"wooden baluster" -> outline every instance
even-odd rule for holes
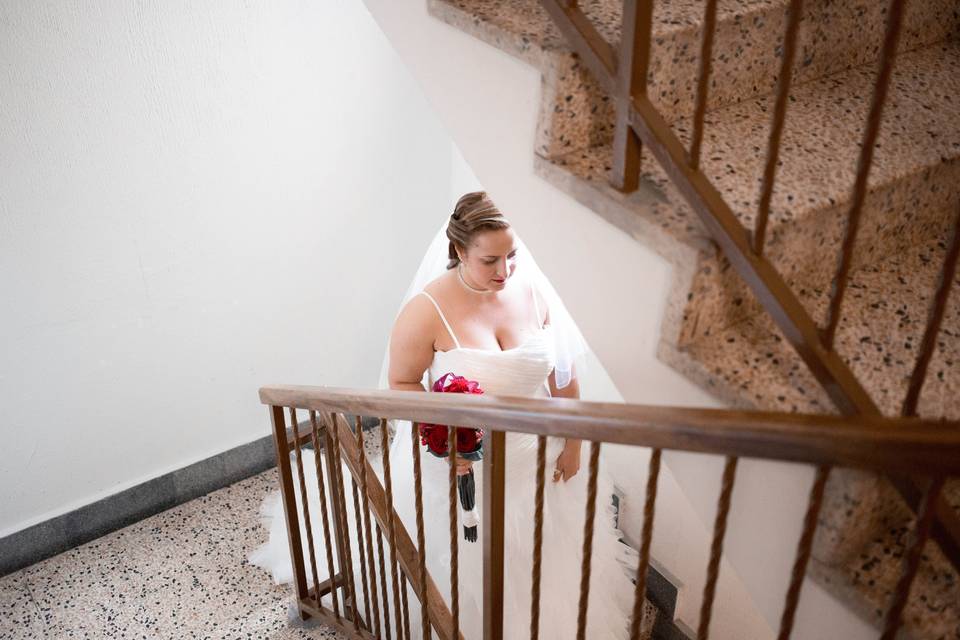
[[[766,161],[762,182],[761,194],[757,218],[753,234],[753,249],[758,254],[762,254],[765,241],[766,230],[780,149],[781,140],[792,77],[792,72],[797,46],[797,37],[803,9],[803,0],[791,0],[788,21],[785,35],[772,124],[768,142]]]
[[[341,560],[345,565],[342,572],[345,576],[352,609],[352,617],[355,631],[359,632],[360,628],[352,556],[349,528],[346,512],[339,441],[339,432],[338,415],[334,412],[330,417],[331,427],[328,431],[331,437],[329,444],[333,460],[330,466],[331,476],[331,481],[336,509],[341,524],[343,553]]]
[[[738,458],[734,457],[727,457],[723,473],[721,489],[718,501],[718,507],[715,520],[710,559],[708,565],[707,576],[701,608],[698,632],[697,636],[698,640],[707,640],[712,609],[722,552],[723,540],[725,535]]]
[[[317,411],[310,411],[310,441],[313,445],[313,464],[317,474],[317,492],[320,496],[320,521],[323,526],[323,546],[327,556],[327,572],[330,578],[330,598],[333,603],[333,614],[336,619],[340,620],[340,606],[337,595],[337,572],[333,562],[333,548],[330,542],[330,523],[328,512],[326,487],[323,478],[323,465],[320,460],[320,453],[323,448],[320,444],[320,426],[317,420]],[[319,605],[322,594],[317,593],[317,604]]]
[[[357,524],[357,550],[360,560],[360,570],[362,591],[365,600],[364,605],[364,612],[368,630],[373,628],[373,622],[371,616],[371,599],[368,583],[367,564],[364,551],[364,543],[365,535],[360,507],[360,501],[358,484],[355,478],[351,477],[351,482],[354,506],[355,520]],[[371,565],[370,570],[374,569]],[[373,582],[372,577],[370,582]]]
[[[330,533],[324,477],[320,455],[322,449],[319,437],[319,426],[315,411],[310,411],[311,433],[311,439],[314,449],[314,455],[321,515],[328,570],[331,587],[331,596],[334,614],[336,620],[340,619],[339,599],[337,591],[337,572],[334,564]],[[320,597],[318,592],[318,604]]]
[[[383,451],[385,495],[386,499],[387,531],[390,554],[390,561],[391,581],[393,592],[393,602],[397,632],[397,636],[401,638],[401,609],[398,579],[398,565],[396,543],[396,535],[394,523],[394,507],[392,489],[392,478],[390,468],[390,455],[385,420],[381,420],[381,446]]]
[[[906,417],[916,416],[920,394],[925,380],[927,371],[936,343],[949,295],[957,270],[958,256],[960,256],[960,210],[954,222],[943,264],[929,313],[925,331],[921,341],[918,357],[910,379],[908,390],[901,414]]]
[[[906,0],[892,0],[889,9],[886,33],[880,60],[880,66],[859,158],[856,178],[853,191],[851,207],[847,219],[838,266],[832,285],[826,326],[823,332],[823,338],[828,348],[832,348],[851,266],[855,240],[866,195],[868,175],[872,164],[875,146],[881,124],[882,114],[893,69]]]
[[[585,640],[589,593],[595,513],[600,446],[600,442],[594,440],[591,444],[584,530],[582,552],[581,576],[577,630],[577,640]]]
[[[410,640],[411,633],[410,628],[408,604],[407,585],[405,574],[400,572],[401,599],[402,609],[403,635],[404,640]]]
[[[346,558],[344,539],[345,524],[339,506],[338,474],[336,472],[338,461],[333,431],[336,427],[336,414],[323,415],[326,426],[324,447],[327,471],[327,484],[329,488],[329,504],[332,516],[332,524],[333,536],[336,552],[336,558],[339,570],[336,574],[345,590],[342,601],[342,613],[345,618],[348,614],[349,587],[348,572],[349,563]]]
[[[363,445],[363,420],[358,414],[355,418],[355,427],[357,443],[357,452],[360,463],[360,492],[363,496],[363,516],[361,520],[357,486],[357,478],[351,477],[353,484],[353,506],[356,513],[357,527],[357,552],[360,556],[360,577],[363,583],[363,590],[364,612],[367,617],[367,630],[371,630],[380,625],[378,617],[375,623],[370,611],[370,600],[372,591],[373,600],[377,600],[377,586],[374,575],[372,542],[370,538],[370,512],[367,501],[367,455]],[[367,558],[369,558],[370,585],[368,591],[367,582]],[[373,611],[377,613],[378,606],[374,604]],[[366,546],[369,555],[363,554]]]
[[[802,585],[805,575],[818,522],[818,517],[822,506],[825,487],[831,470],[830,466],[819,466],[811,490],[802,533],[800,538],[782,615],[778,640],[787,640],[791,634]]]
[[[367,453],[363,443],[363,430],[358,423],[357,428],[357,449],[360,455],[360,493],[363,497],[363,526],[366,536],[365,536],[367,551],[367,563],[370,568],[370,598],[373,602],[373,622],[374,636],[380,638],[380,605],[377,595],[377,575],[373,553],[373,532],[370,526],[370,496],[367,486]],[[380,429],[387,429],[387,420],[380,419]]]
[[[298,608],[301,619],[305,619],[309,617],[300,606],[300,602],[309,597],[302,551],[299,523],[290,461],[283,407],[279,406],[271,406],[270,411],[277,457],[279,481],[288,535],[288,539],[294,575],[294,583],[298,601]],[[297,436],[296,423],[293,427],[295,439]]]
[[[944,484],[944,476],[938,476],[933,478],[925,490],[916,518],[911,541],[903,557],[903,568],[889,609],[886,617],[884,633],[880,640],[894,640],[901,623],[901,619],[909,594],[910,590],[921,560],[923,548],[929,536],[932,523],[935,516],[935,506],[939,497]]]
[[[387,640],[391,640],[391,632],[389,600],[387,578],[384,556],[384,548],[382,532],[379,524],[376,524],[376,532],[379,560],[379,568],[381,580],[383,605],[384,625],[383,629]]]
[[[483,640],[503,640],[504,540],[505,458],[505,431],[486,430],[484,434],[483,481],[483,525],[482,529],[484,566],[483,573]]]
[[[617,71],[616,118],[613,146],[613,165],[611,180],[616,189],[626,193],[635,191],[639,184],[642,159],[642,147],[640,139],[630,122],[630,113],[634,97],[646,95],[646,86],[650,55],[650,38],[652,27],[652,0],[628,0],[624,3],[620,55]]]
[[[368,606],[366,611],[369,621],[371,620],[370,599],[372,599],[372,619],[375,636],[380,636],[379,615],[379,606],[376,585],[376,577],[373,547],[369,501],[366,472],[367,463],[361,417],[356,416],[357,446],[359,456],[360,476],[360,483],[363,506],[363,525],[365,536],[360,539],[365,541],[370,577],[370,595],[368,599]],[[367,587],[365,578],[364,583],[364,594],[367,595]],[[359,527],[360,519],[358,515],[357,520]],[[361,558],[364,550],[360,550]]]
[[[630,635],[631,640],[639,640],[642,627],[645,608],[646,583],[649,564],[657,491],[661,462],[661,449],[653,449],[649,461],[644,510],[644,517],[638,563],[633,612]]]
[[[451,598],[451,610],[453,630],[452,638],[459,638],[459,591],[458,570],[459,566],[458,545],[457,495],[457,472],[456,465],[458,457],[456,435],[457,430],[456,426],[450,426],[448,430],[449,464],[448,510],[449,518],[450,548],[451,559],[450,572]]]
[[[301,497],[301,508],[303,516],[308,548],[308,552],[311,568],[311,574],[313,579],[315,600],[318,607],[320,606],[320,585],[314,547],[308,497],[302,455],[296,411],[295,407],[289,407],[289,413],[294,435],[293,445],[294,449]]]
[[[699,169],[705,114],[708,99],[709,87],[709,81],[712,65],[712,50],[716,27],[717,0],[706,0],[705,15],[702,30],[701,48],[698,73],[697,90],[693,120],[693,130],[689,155],[690,159],[690,167],[695,170]]]
[[[532,570],[531,627],[530,635],[531,640],[538,640],[539,634],[540,600],[540,589],[542,554],[543,513],[545,484],[544,473],[545,475],[546,437],[541,435],[538,439],[535,499],[534,528],[534,540]]]
[[[425,546],[424,520],[422,498],[422,477],[419,444],[420,440],[418,423],[414,422],[411,425],[412,432],[411,436],[414,477],[415,503],[419,570],[419,582],[422,591],[418,594],[420,602],[422,631],[423,640],[428,640],[431,636],[428,612],[426,588],[427,584],[425,558],[426,553]]]

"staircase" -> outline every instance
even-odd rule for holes
[[[537,173],[675,264],[677,276],[659,347],[660,358],[733,406],[781,411],[822,413],[836,411],[833,402],[726,259],[658,163],[646,154],[640,188],[627,195],[610,186],[615,124],[614,105],[537,0],[427,0],[432,15],[534,65],[542,74],[543,89],[535,152]],[[871,171],[835,348],[884,415],[899,415],[960,198],[960,5],[950,0],[909,3]],[[823,327],[840,247],[885,29],[887,3],[845,3],[819,0],[805,2],[764,252],[814,320]],[[746,228],[755,224],[787,16],[787,0],[719,2],[700,167]],[[878,625],[895,583],[911,513],[887,483],[865,473],[835,474],[828,487],[811,569],[816,578],[848,606]],[[655,1],[647,94],[685,146],[691,138],[704,3]],[[906,614],[908,632],[916,638],[960,638],[960,581],[951,563],[930,544]],[[922,417],[958,419],[960,412],[957,335],[960,330],[960,293],[954,285],[917,409]],[[581,1],[581,10],[616,52],[620,41],[622,0]],[[949,484],[945,496],[960,511],[960,486]]]

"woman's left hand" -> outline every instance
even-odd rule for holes
[[[562,478],[564,482],[576,475],[580,467],[580,458],[581,440],[567,440],[561,453],[558,457],[555,464],[555,470],[553,476],[553,482],[557,482]]]

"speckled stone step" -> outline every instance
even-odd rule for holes
[[[610,102],[580,65],[537,0],[427,0],[432,15],[540,68],[544,75],[542,114],[538,129],[537,152],[550,158],[610,141],[613,118]],[[772,92],[777,79],[788,0],[723,0],[719,1],[709,110]],[[807,0],[800,34],[795,79],[799,84],[875,60],[883,35],[886,3],[843,3],[830,0]],[[648,83],[650,95],[669,122],[692,115],[704,4],[697,0],[660,0],[654,4],[652,55]],[[960,32],[960,10],[954,0],[927,0],[908,4],[900,50],[917,48]],[[584,0],[579,3],[605,39],[616,47],[620,40],[622,0]]]
[[[912,514],[893,494],[892,490],[887,484],[883,489],[883,498],[896,509],[886,511],[871,528],[867,540],[852,554],[825,562],[817,558],[816,548],[808,573],[864,618],[881,628],[890,599],[895,590],[912,527]],[[954,640],[960,636],[960,579],[936,544],[928,541],[924,548],[920,566],[903,616],[906,638],[919,639]],[[944,489],[949,501],[957,508],[960,497],[960,482],[954,481]],[[823,538],[825,529],[822,525],[817,538]]]
[[[898,414],[905,396],[945,247],[946,227],[942,238],[925,247],[915,247],[860,266],[852,275],[836,340],[837,349],[884,413]],[[862,472],[834,471],[821,517],[813,571],[818,580],[867,619],[879,624],[895,584],[911,516],[890,485]],[[811,412],[833,411],[832,403],[765,313],[757,313],[681,349],[663,340],[659,357],[716,394],[744,407]],[[912,638],[954,638],[960,627],[960,578],[935,545],[929,544],[906,615]],[[960,419],[960,279],[956,277],[919,404],[920,415]],[[949,483],[946,496],[960,514],[960,482]],[[700,262],[701,270],[722,268],[723,261],[704,253]],[[809,291],[802,299],[809,306],[816,302]],[[747,294],[737,307],[756,303]],[[692,299],[688,311],[697,308]]]
[[[946,226],[960,207],[960,60],[960,42],[949,41],[899,56],[870,173],[869,186],[854,253],[854,267],[906,251],[924,250],[942,239]],[[792,94],[771,211],[766,253],[794,289],[802,292],[815,319],[823,320],[848,211],[875,72],[872,66],[849,71],[799,87]],[[704,144],[703,168],[747,228],[752,230],[757,209],[772,99],[762,98],[717,111],[709,115]],[[735,274],[719,266],[700,269],[693,287],[694,297],[679,340],[681,347],[762,312]]]
[[[835,341],[836,349],[885,415],[899,415],[916,358],[944,253],[947,229],[945,224],[942,236],[931,245],[885,256],[883,260],[864,265],[852,272]],[[832,404],[765,313],[757,313],[706,335],[681,349],[690,363],[672,362],[698,378],[710,377],[709,387],[739,404],[778,410],[821,413],[834,411]],[[920,416],[960,418],[960,277],[954,281],[919,405]],[[724,262],[706,258],[700,268],[714,270]],[[735,307],[756,304],[748,291],[742,304],[733,299]],[[811,299],[815,292],[809,291],[800,300],[810,306],[821,298]]]
[[[854,255],[854,268],[906,251],[927,252],[932,260],[960,204],[960,99],[960,42],[944,42],[899,57],[870,176],[869,189]],[[862,67],[799,87],[792,94],[765,251],[818,321],[824,317],[844,223],[848,212],[864,123],[875,70]],[[699,221],[652,159],[645,159],[646,179],[662,197],[620,194],[607,184],[611,147],[603,144],[552,159],[537,158],[540,173],[616,225],[670,257],[680,251],[677,244],[706,250],[709,245]],[[753,227],[768,132],[771,98],[759,98],[710,113],[704,143],[703,168],[748,229]],[[665,339],[681,350],[716,350],[718,338],[733,340],[726,330],[744,320],[765,314],[738,276],[711,250],[702,254],[676,322],[665,327]],[[810,394],[778,403],[783,409],[824,410],[832,406]],[[682,140],[688,137],[689,122],[683,119],[674,125]],[[715,374],[697,377],[716,389]],[[722,393],[731,402],[742,394],[738,383],[735,394]],[[770,339],[753,334],[759,345]]]

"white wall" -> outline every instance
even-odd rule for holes
[[[615,393],[631,402],[665,405],[718,406],[717,401],[656,359],[656,347],[672,276],[670,264],[533,174],[534,132],[540,98],[540,73],[514,58],[428,16],[424,0],[364,0],[413,73],[479,179],[510,218],[565,301],[616,387]],[[743,461],[739,474],[710,636],[740,640],[774,637],[809,485],[810,471],[795,466]],[[661,487],[652,552],[660,565],[681,586],[678,619],[695,628],[723,459],[715,457],[667,453]],[[811,582],[806,581],[795,638],[841,637],[850,639],[872,637],[872,631]],[[613,449],[607,459],[621,486],[627,490],[626,534],[637,537],[646,471],[646,455]]]
[[[136,3],[119,0],[97,3],[8,0],[0,4],[0,329],[0,536],[270,432],[267,413],[256,397],[260,384],[287,383],[375,386],[388,328],[410,276],[449,205],[450,141],[411,78],[360,0]]]

